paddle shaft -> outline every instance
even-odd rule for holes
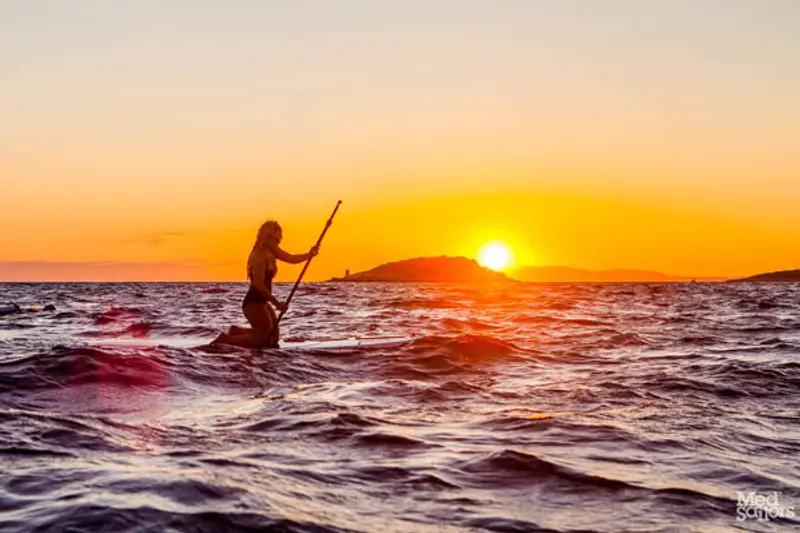
[[[308,268],[313,257],[309,257],[304,266],[287,299],[285,302],[283,310],[279,314],[270,334],[268,338],[271,339],[274,334],[276,333],[279,323],[288,310],[289,305],[305,273]],[[340,199],[337,203],[322,232],[319,237],[315,246],[319,247],[335,216],[342,202]]]

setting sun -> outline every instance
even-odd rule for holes
[[[480,250],[478,254],[478,263],[482,266],[498,271],[508,268],[513,262],[513,256],[511,250],[505,243],[499,242],[491,242],[484,245]]]

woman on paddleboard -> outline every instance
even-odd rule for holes
[[[279,331],[278,327],[270,339],[270,334],[277,321],[276,310],[283,311],[285,306],[272,293],[272,281],[277,272],[277,259],[292,264],[303,263],[318,254],[318,246],[314,246],[307,254],[290,254],[279,247],[282,237],[282,228],[276,221],[266,221],[259,229],[256,242],[249,256],[247,267],[250,285],[242,304],[242,311],[252,328],[240,328],[232,325],[228,332],[220,334],[214,342],[230,344],[250,348],[274,347],[278,345]]]

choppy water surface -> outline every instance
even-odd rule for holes
[[[777,494],[783,507],[800,506],[800,284],[592,284],[492,287],[398,284],[309,284],[300,289],[283,329],[288,340],[400,335],[418,337],[402,347],[326,353],[303,351],[259,352],[233,348],[97,347],[104,339],[161,337],[209,339],[232,322],[242,324],[239,307],[246,286],[239,284],[0,284],[0,303],[55,304],[55,311],[0,316],[0,531],[135,531],[438,532],[461,531],[798,531],[799,518],[737,521],[737,491]]]

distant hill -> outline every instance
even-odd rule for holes
[[[539,267],[520,267],[509,274],[514,278],[522,281],[537,282],[682,282],[694,280],[701,281],[720,281],[725,278],[707,278],[669,275],[661,272],[635,269],[617,269],[596,271],[562,266],[543,266]]]
[[[463,257],[453,257],[441,256],[438,257],[417,258],[387,263],[367,271],[357,273],[340,278],[334,278],[329,281],[344,282],[462,282],[466,283],[481,282],[515,282],[504,274],[493,271],[478,265],[476,261]]]
[[[655,271],[632,269],[619,269],[595,271],[561,266],[521,267],[511,272],[507,275],[479,266],[475,260],[462,257],[441,257],[416,258],[387,263],[367,271],[357,273],[339,278],[334,278],[329,281],[360,282],[513,282],[517,281],[530,282],[684,282],[693,280],[700,281],[721,281],[726,278],[719,278],[675,276]]]
[[[800,282],[800,270],[789,270],[785,271],[780,271],[760,274],[744,278],[731,280],[731,282]]]

